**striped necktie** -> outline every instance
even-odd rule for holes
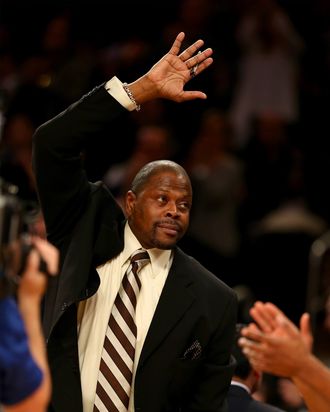
[[[132,379],[137,332],[137,328],[135,322],[135,311],[137,299],[141,286],[141,282],[139,278],[138,273],[142,267],[146,265],[150,260],[148,253],[142,249],[138,249],[132,255],[130,259],[130,263],[125,273],[119,290],[114,303],[107,328],[101,359],[94,406],[93,412],[125,412],[128,410]]]

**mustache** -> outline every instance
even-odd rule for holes
[[[177,221],[173,219],[169,218],[165,219],[163,219],[156,222],[154,225],[156,228],[156,226],[165,225],[171,226],[176,230],[181,232],[182,230],[182,225]]]

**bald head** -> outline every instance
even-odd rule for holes
[[[167,160],[157,160],[146,164],[137,174],[133,181],[131,188],[126,194],[125,207],[128,222],[132,231],[143,247],[148,248],[170,249],[180,240],[188,228],[192,198],[191,182],[185,170],[175,162]]]
[[[157,160],[148,163],[142,167],[136,175],[132,182],[131,189],[134,193],[138,194],[145,186],[149,182],[150,178],[158,174],[168,172],[174,173],[178,176],[182,176],[187,182],[191,189],[191,184],[190,179],[187,173],[184,168],[175,162],[168,160]]]

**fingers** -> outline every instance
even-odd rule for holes
[[[189,68],[199,63],[198,60],[197,56],[198,55],[194,56],[199,49],[204,45],[204,41],[200,39],[199,39],[182,52],[179,56],[179,57],[182,61],[188,63],[189,61],[189,66],[187,63],[188,68]]]
[[[195,65],[190,68],[190,77],[193,78],[199,74],[212,64],[213,60],[214,59],[209,58],[208,59],[204,61],[200,64]]]
[[[32,300],[30,299],[39,301],[44,292],[47,283],[46,278],[39,270],[40,260],[40,254],[36,248],[33,248],[28,255],[24,271],[20,279],[19,286],[17,292],[20,306]]]
[[[295,336],[298,332],[298,328],[285,315],[279,308],[270,302],[264,303],[258,301],[254,305],[252,309],[251,307],[250,313],[253,318],[257,323],[259,327],[264,333],[268,334],[277,331],[277,334],[281,334],[285,336]]]
[[[299,332],[298,328],[294,325],[294,323],[289,320],[285,315],[280,314],[276,316],[276,321],[280,328],[281,328],[282,334],[284,334],[289,337],[292,336],[290,337],[296,336]]]
[[[242,349],[242,351],[249,360],[249,362],[254,365],[252,366],[257,366],[256,369],[262,370],[262,361],[264,360],[264,356],[262,343],[256,342],[249,339],[247,339],[243,337],[244,338],[240,338],[238,342]]]
[[[49,274],[53,275],[57,274],[58,270],[59,260],[59,251],[52,245],[46,241],[40,238],[36,237],[35,236],[32,240],[35,247],[44,261],[46,262]]]
[[[300,331],[304,334],[311,334],[310,316],[306,311],[305,313],[303,313],[300,319]]]
[[[268,333],[272,331],[276,326],[275,324],[275,320],[273,316],[267,308],[265,304],[259,301],[258,300],[250,310],[250,313],[253,318],[257,323],[262,331],[266,333]]]
[[[244,338],[246,337],[240,337],[238,341],[239,344],[242,348],[244,353],[247,354],[253,351],[259,347],[260,347],[260,343],[257,342],[250,339]]]
[[[213,51],[210,47],[202,52],[199,52],[199,54],[195,55],[198,50],[204,45],[204,41],[201,39],[199,39],[182,52],[179,56],[182,61],[186,62],[188,69],[200,63],[212,55]],[[180,32],[174,41],[169,53],[174,55],[178,55],[183,41],[185,37],[185,32]]]
[[[295,326],[285,315],[277,306],[269,302],[263,303],[258,300],[250,310],[250,314],[257,323],[262,331],[266,333],[269,333],[275,330],[278,326],[282,326],[289,331],[290,329],[292,332],[295,328]]]
[[[179,54],[183,39],[185,38],[185,33],[181,32],[177,36],[169,52],[165,55],[155,64],[152,67],[147,74],[136,81],[130,86],[135,87],[133,94],[138,96],[138,101],[144,103],[152,98],[159,97],[179,102],[187,101],[197,99],[207,99],[206,94],[200,91],[183,90],[186,83],[211,65],[213,61],[211,56],[213,52],[210,48],[197,53],[204,44],[204,40],[198,40]],[[146,83],[145,87],[142,83]]]
[[[185,61],[187,68],[190,69],[194,67],[196,67],[197,70],[198,68],[198,74],[202,71],[207,67],[214,61],[211,57],[212,53],[213,55],[213,50],[210,48],[208,48],[203,51],[200,51],[195,55]]]
[[[173,44],[170,50],[169,49],[169,54],[172,54],[177,56],[179,54],[182,43],[185,37],[185,33],[184,32],[180,32],[177,36],[173,43]]]
[[[241,334],[242,336],[252,340],[261,342],[263,340],[264,336],[264,335],[258,328],[255,324],[251,323],[251,324],[241,330]]]
[[[272,345],[277,342],[277,337],[269,335],[259,330],[257,326],[253,324],[250,324],[250,325],[242,329],[241,333],[242,337],[242,338],[239,339],[244,339],[240,342],[243,344],[248,343],[248,347],[256,349],[260,349],[262,343],[263,344],[267,344],[267,346]]]
[[[310,319],[310,315],[307,313],[305,313],[301,316],[300,321],[300,330],[301,336],[304,342],[310,351],[312,350],[313,342],[313,337],[312,333]]]
[[[285,316],[284,314],[277,306],[270,302],[266,302],[265,304],[264,302],[264,306],[266,310],[270,315],[271,316],[275,318],[277,315],[281,315]]]
[[[206,99],[207,97],[208,96],[204,93],[200,91],[184,91],[184,92],[181,97],[181,101],[187,101],[197,99]]]
[[[32,249],[27,258],[25,271],[27,272],[34,271],[38,271],[38,269],[40,261],[40,256],[38,252],[36,250]]]

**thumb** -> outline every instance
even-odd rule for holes
[[[26,262],[26,266],[24,270],[24,272],[35,271],[37,271],[39,266],[40,258],[39,254],[35,249],[31,249],[31,251],[30,251]]]
[[[303,313],[303,314],[300,319],[300,331],[302,338],[304,342],[307,346],[310,351],[312,350],[313,341],[313,337],[311,329],[310,315],[307,313]]]

